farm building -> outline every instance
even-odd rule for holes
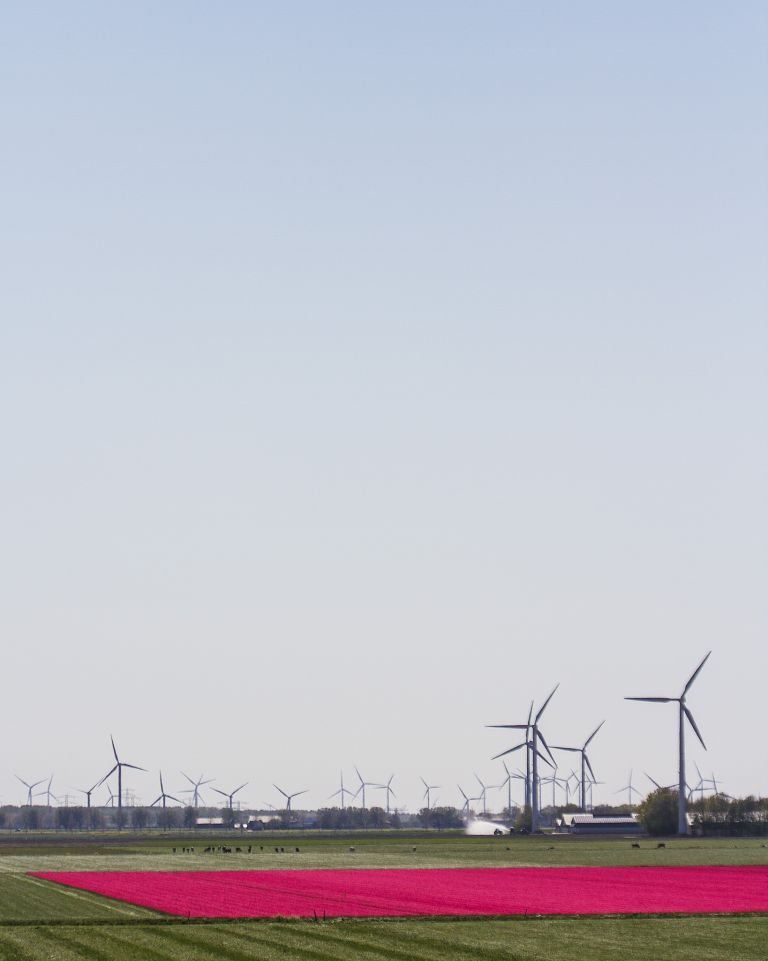
[[[633,816],[623,817],[595,817],[591,814],[577,813],[579,814],[563,814],[557,823],[558,831],[573,834],[618,834],[622,835],[643,833],[643,828]]]
[[[222,829],[226,827],[224,819],[221,817],[197,817],[195,820],[195,827],[199,829],[203,829],[207,830],[212,829]]]

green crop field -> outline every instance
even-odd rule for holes
[[[456,919],[307,921],[189,922],[29,877],[25,872],[53,870],[211,870],[343,867],[427,867],[529,865],[768,864],[768,849],[761,840],[671,839],[661,849],[651,840],[641,840],[638,851],[628,839],[524,838],[467,838],[454,834],[381,834],[347,836],[269,835],[226,839],[226,843],[252,846],[251,854],[203,853],[207,844],[222,844],[222,838],[97,837],[13,836],[0,837],[0,961],[68,961],[76,959],[95,961],[184,961],[198,959],[314,959],[401,959],[539,959],[549,961],[581,958],[632,961],[764,961],[768,956],[768,916],[717,917],[546,919],[527,918],[475,920]],[[181,848],[191,844],[196,852],[182,855]]]

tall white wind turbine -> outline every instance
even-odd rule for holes
[[[706,746],[691,712],[686,705],[686,695],[711,654],[711,650],[703,659],[688,680],[680,696],[676,698],[666,697],[626,697],[627,700],[667,703],[674,702],[678,703],[678,742],[679,760],[678,783],[678,834],[682,835],[687,834],[686,805],[685,746],[685,720],[687,719],[705,750]]]

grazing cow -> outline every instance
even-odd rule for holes
[[[632,848],[636,848],[638,849],[640,848],[640,844],[636,842],[633,842],[632,844]]]
[[[661,848],[665,848],[665,844],[664,842],[660,842],[658,843],[657,844],[657,849]]]

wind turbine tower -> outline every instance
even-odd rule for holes
[[[627,700],[644,701],[660,703],[678,702],[678,744],[679,760],[678,783],[678,834],[683,835],[687,834],[686,806],[685,746],[685,720],[687,719],[705,750],[706,746],[691,712],[686,704],[686,695],[711,654],[711,650],[703,659],[688,680],[680,696],[676,698],[666,697],[626,697]]]

